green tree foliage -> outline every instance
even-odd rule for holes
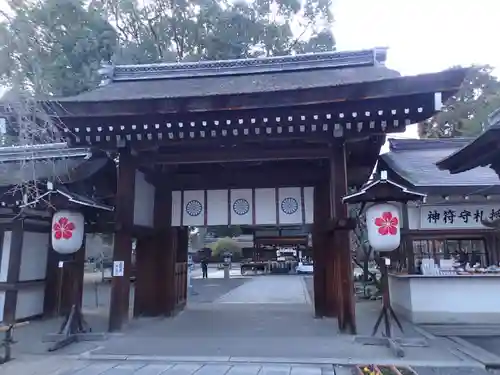
[[[307,52],[333,49],[335,44],[331,31],[332,15],[330,11],[332,0],[257,0],[253,1],[195,0],[154,0],[144,6],[138,0],[105,0],[95,2],[110,22],[116,26],[121,47],[117,53],[117,63],[148,63],[168,61],[191,61],[283,55],[299,52]]]
[[[115,29],[92,7],[85,7],[84,0],[46,0],[42,1],[8,0],[9,9],[2,14],[4,19],[0,26],[0,77],[5,85],[19,87],[26,90],[61,95],[71,95],[95,87],[98,78],[97,71],[102,61],[109,61],[117,45]]]
[[[240,226],[234,225],[232,226],[212,226],[208,228],[208,232],[209,232],[215,237],[219,238],[228,237],[230,238],[238,236],[242,234],[242,231]]]
[[[500,106],[500,81],[492,73],[492,67],[488,66],[473,66],[470,70],[460,90],[452,97],[447,102],[442,111],[432,118],[424,122],[419,124],[419,133],[421,137],[426,138],[461,137],[477,136],[484,128],[487,124],[488,115]]]
[[[283,55],[305,52],[333,50],[336,43],[330,30],[333,19],[330,9],[332,0],[257,0],[253,1],[199,0],[94,0],[90,2],[81,0],[6,0],[10,9],[3,14],[5,20],[0,25],[0,77],[7,86],[20,85],[31,89],[40,87],[40,91],[56,95],[71,95],[93,88],[97,83],[97,71],[101,62],[127,63],[131,64],[240,58]]]
[[[221,238],[214,243],[210,245],[212,252],[212,256],[220,256],[227,252],[234,255],[237,254],[241,256],[242,250],[238,243],[231,238],[225,237],[226,238]]]

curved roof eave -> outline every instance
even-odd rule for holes
[[[468,144],[436,163],[437,167],[442,170],[448,170],[451,174],[455,174],[467,171],[479,167],[490,165],[500,154],[498,147],[500,144],[500,128],[496,127],[491,127],[484,132],[479,136]]]

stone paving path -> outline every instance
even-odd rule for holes
[[[4,365],[0,366],[0,374],[5,375],[287,375],[335,375],[333,365],[296,365],[284,364],[232,363],[189,363],[137,361],[132,362],[124,361],[90,361],[70,359],[63,357],[53,357],[49,359],[45,358],[41,360],[39,358],[19,359]]]
[[[0,374],[5,375],[350,375],[355,374],[352,366],[337,366],[329,364],[298,364],[276,363],[241,363],[221,362],[215,363],[144,361],[130,361],[126,360],[116,361],[111,360],[101,361],[84,360],[60,356],[54,356],[46,357],[34,356],[32,357],[20,358],[0,366]],[[413,368],[418,375],[492,375],[497,373],[487,371],[481,368],[468,367],[464,368],[454,367],[429,367],[422,366]]]
[[[296,374],[313,375],[333,375],[333,363],[340,364],[365,363],[396,364],[390,351],[384,347],[360,346],[350,336],[338,334],[335,319],[313,319],[312,305],[307,301],[307,284],[313,282],[311,277],[270,275],[226,280],[215,278],[192,280],[199,294],[191,297],[185,311],[171,319],[155,318],[132,319],[122,333],[109,335],[106,341],[77,343],[57,352],[57,356],[47,355],[46,345],[39,339],[46,333],[59,330],[60,320],[37,321],[16,331],[15,335],[19,342],[14,347],[14,354],[19,360],[0,368],[0,375],[42,375],[144,374],[152,373],[170,375],[191,374],[184,365],[190,364],[192,369],[194,360],[186,360],[186,356],[196,357],[196,375],[210,375],[209,369],[218,370],[213,374],[266,375]],[[448,369],[422,368],[420,375],[484,375],[484,370],[479,371],[476,357],[457,351],[455,343],[439,338],[430,339],[427,348],[409,348],[404,363],[414,366],[456,366]],[[87,319],[96,332],[107,328],[107,316],[103,312],[109,299],[109,285],[102,285],[95,290],[104,296],[94,293],[90,282],[85,304]],[[359,303],[356,307],[359,334],[369,334],[380,309],[380,301]],[[420,337],[420,333],[404,322],[405,334],[409,337]],[[350,369],[337,367],[336,375],[350,374]],[[92,356],[76,357],[84,353],[92,353]],[[34,356],[36,361],[29,360],[28,356]],[[289,363],[303,363],[299,367]],[[60,355],[73,355],[72,359]],[[90,309],[93,303],[98,308]]]
[[[253,277],[250,281],[222,296],[214,303],[230,303],[253,304],[273,304],[277,303],[290,304],[306,304],[310,302],[308,293],[302,277],[294,275],[267,275],[264,277]]]

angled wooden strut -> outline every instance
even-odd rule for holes
[[[106,335],[103,333],[93,333],[91,328],[87,323],[84,318],[81,308],[80,294],[78,290],[78,283],[73,277],[73,288],[72,286],[73,303],[69,312],[67,313],[65,318],[58,333],[46,335],[43,340],[45,342],[53,342],[53,345],[49,346],[48,351],[50,352],[58,350],[73,343],[81,341],[100,341],[105,339]],[[61,272],[63,272],[63,268],[60,268]],[[61,276],[60,282],[63,281]]]
[[[89,333],[91,332],[91,329],[85,320],[79,306],[74,304],[71,308],[70,312],[65,319],[63,323],[59,332],[60,339],[56,341],[53,345],[49,347],[48,351],[55,351],[71,344],[79,341],[79,335]]]

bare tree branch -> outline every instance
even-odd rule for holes
[[[40,179],[40,170],[44,171],[44,180],[47,175],[53,176],[55,182],[62,171],[56,171],[54,160],[35,160],[34,156],[38,149],[33,146],[65,143],[63,132],[64,126],[57,116],[46,111],[46,101],[48,89],[44,85],[42,77],[43,69],[40,64],[44,46],[51,37],[33,25],[29,24],[28,17],[11,17],[8,11],[2,10],[1,14],[13,37],[12,43],[16,43],[22,51],[30,51],[31,56],[19,55],[19,63],[28,68],[27,70],[30,74],[29,81],[26,76],[21,78],[15,87],[11,87],[0,100],[4,114],[4,127],[0,127],[0,146],[13,146],[24,150],[26,157],[22,160],[17,161],[18,169],[15,176],[11,176],[12,180],[16,182],[6,194],[22,197],[24,201],[45,201],[42,196],[44,192],[40,187],[46,183]],[[0,163],[0,174],[12,174],[12,162]],[[68,170],[62,174],[70,174]],[[14,9],[15,13],[22,10]]]

